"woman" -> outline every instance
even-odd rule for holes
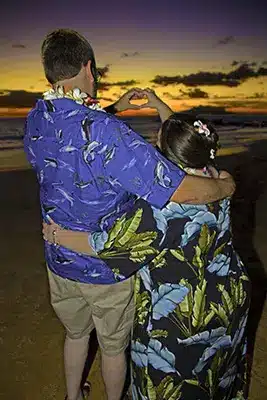
[[[52,232],[56,232],[57,243],[75,250],[99,256],[115,271],[119,280],[125,279],[137,271],[135,289],[136,315],[131,344],[132,372],[132,389],[133,399],[197,399],[202,400],[211,399],[222,400],[245,399],[246,361],[246,337],[245,332],[249,303],[249,292],[250,284],[243,265],[233,247],[230,220],[230,198],[208,205],[189,205],[170,203],[160,210],[150,206],[139,198],[131,212],[122,216],[109,232],[99,232],[89,235],[90,247],[87,233],[64,230],[54,224],[50,226],[44,224],[44,237],[52,242]],[[161,151],[169,160],[185,169],[188,173],[209,177],[218,174],[214,162],[218,144],[218,137],[214,129],[198,121],[181,121],[178,116],[173,115],[163,124],[159,144]]]

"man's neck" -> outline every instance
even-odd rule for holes
[[[83,92],[87,93],[87,91],[84,87],[84,86],[81,82],[76,79],[72,79],[68,80],[62,81],[57,82],[54,86],[54,90],[57,86],[60,86],[64,88],[64,92],[66,93],[70,91],[75,89],[79,89]]]

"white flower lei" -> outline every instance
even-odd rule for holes
[[[97,103],[89,104],[85,101],[90,97],[87,93],[81,91],[80,89],[76,88],[65,93],[63,87],[58,85],[55,89],[53,88],[43,93],[43,96],[44,100],[52,100],[65,98],[70,99],[76,102],[77,104],[84,105],[89,108],[93,110],[96,110],[105,112],[105,110]]]

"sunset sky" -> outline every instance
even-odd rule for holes
[[[104,106],[112,102],[127,90],[134,86],[145,87],[150,86],[176,110],[183,110],[200,105],[216,106],[239,112],[262,112],[267,114],[267,8],[263,0],[226,0],[222,1],[212,0],[153,0],[115,0],[90,1],[48,0],[43,2],[30,0],[8,0],[1,7],[0,42],[0,103],[1,115],[31,107],[36,99],[47,87],[40,61],[40,46],[43,38],[50,31],[57,28],[71,28],[77,30],[87,38],[94,48],[98,66],[106,71],[102,80],[99,95]]]

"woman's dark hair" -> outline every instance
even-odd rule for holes
[[[194,126],[194,122],[200,119],[190,117],[185,120],[181,120],[181,116],[178,114],[174,114],[163,123],[160,141],[161,152],[171,161],[176,164],[186,167],[197,168],[203,168],[208,165],[213,163],[211,156],[213,153],[215,155],[218,148],[218,140],[219,138],[214,128],[209,124],[206,125],[210,132],[208,136],[203,133],[199,133],[198,129]],[[205,124],[203,120],[200,121]]]
[[[97,71],[93,49],[85,38],[75,31],[67,29],[58,29],[47,35],[44,40],[41,48],[42,60],[46,77],[50,84],[54,84],[59,81],[72,78],[79,74],[82,67],[87,65],[89,60],[91,61],[91,66],[92,74],[97,82]]]

